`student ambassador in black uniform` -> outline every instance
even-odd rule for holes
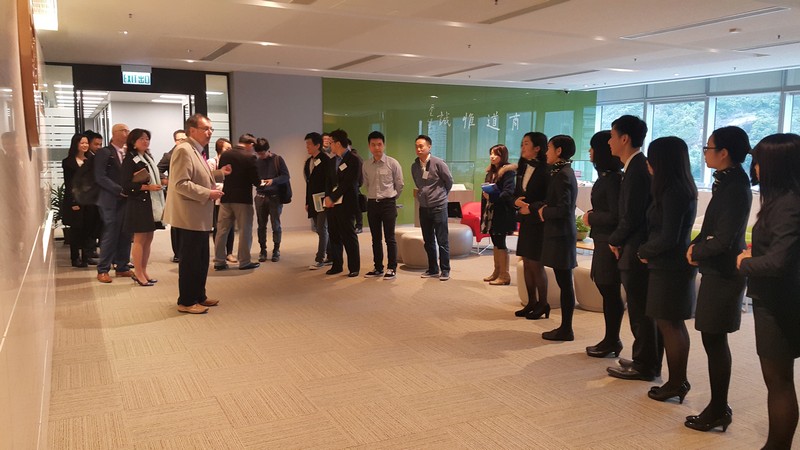
[[[556,135],[548,143],[547,155],[550,177],[547,194],[544,205],[537,211],[544,224],[544,240],[541,260],[544,265],[552,268],[560,291],[560,305],[562,317],[561,325],[557,328],[542,334],[543,339],[559,341],[574,341],[572,322],[575,303],[575,296],[572,275],[573,268],[577,265],[576,252],[576,239],[575,212],[578,189],[574,172],[571,167],[570,159],[575,153],[575,143],[571,137],[564,135]]]
[[[764,449],[790,449],[798,420],[798,407],[794,379],[794,361],[800,354],[800,261],[800,137],[796,134],[775,134],[762,139],[753,151],[754,176],[760,185],[761,207],[752,235],[752,251],[742,252],[737,258],[741,274],[748,276],[748,297],[753,297],[756,347],[768,393],[769,434]]]
[[[539,132],[528,132],[523,137],[521,144],[521,156],[516,174],[515,206],[518,208],[519,232],[516,254],[522,258],[524,275],[528,301],[524,308],[515,312],[516,317],[525,317],[530,320],[537,320],[543,315],[549,319],[550,307],[547,298],[548,281],[541,259],[544,226],[537,212],[530,206],[543,203],[547,192],[548,174],[546,162],[547,136]]]
[[[619,334],[624,311],[624,305],[621,295],[621,280],[616,258],[608,245],[608,238],[617,226],[619,218],[619,196],[622,177],[622,164],[618,157],[613,156],[609,145],[610,131],[600,131],[591,138],[590,157],[599,175],[591,190],[591,199],[592,209],[584,214],[584,222],[591,227],[590,236],[594,242],[594,249],[590,274],[603,299],[603,310],[605,325],[605,336],[598,344],[585,348],[588,356],[602,358],[612,353],[618,357],[623,347]]]
[[[132,254],[134,265],[133,281],[142,286],[152,286],[157,280],[150,278],[147,272],[147,264],[149,259],[151,246],[155,230],[164,228],[161,222],[165,204],[159,173],[157,166],[149,152],[150,132],[143,129],[133,129],[128,136],[126,144],[126,154],[121,167],[121,180],[122,192],[127,196],[126,203],[125,217],[123,227],[124,232],[133,234]],[[139,174],[135,180],[135,174]]]
[[[689,350],[689,336],[684,322],[691,317],[695,301],[695,285],[696,269],[689,265],[685,257],[690,241],[690,234],[696,214],[697,202],[697,190],[691,172],[687,145],[682,139],[671,136],[655,139],[648,148],[648,166],[652,175],[652,203],[647,213],[648,229],[647,240],[639,246],[638,255],[640,260],[648,265],[649,275],[648,281],[646,315],[655,320],[662,336],[669,369],[669,379],[663,386],[651,388],[647,396],[655,400],[662,401],[678,396],[681,402],[690,388],[686,374]]]
[[[360,270],[359,244],[354,225],[355,214],[360,214],[358,199],[358,180],[362,173],[361,160],[348,149],[349,138],[344,130],[338,129],[330,133],[332,141],[331,147],[334,155],[333,161],[326,191],[325,204],[332,250],[331,258],[334,265],[325,273],[331,275],[341,273],[343,269],[343,247],[347,254],[349,277],[357,277]]]
[[[697,299],[695,318],[695,328],[701,332],[703,344],[708,358],[708,368],[711,390],[711,401],[701,414],[686,417],[685,426],[704,432],[721,425],[724,431],[732,421],[732,412],[727,402],[731,375],[731,355],[726,334],[739,330],[741,320],[741,310],[746,280],[736,269],[736,256],[746,248],[745,236],[752,198],[750,181],[741,164],[751,149],[748,136],[740,127],[730,126],[715,130],[709,138],[704,153],[706,165],[715,171],[713,175],[712,196],[705,213],[700,233],[692,242],[687,252],[687,260],[691,265],[698,266],[702,276]]]

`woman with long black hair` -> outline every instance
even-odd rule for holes
[[[88,137],[83,134],[73,134],[67,158],[62,161],[62,165],[64,177],[64,194],[61,207],[62,217],[62,222],[70,227],[70,233],[69,238],[71,266],[83,268],[89,265],[96,265],[97,261],[91,258],[94,248],[93,232],[97,226],[97,215],[93,205],[80,205],[73,194],[73,180],[80,167],[87,163],[91,156]]]
[[[574,341],[572,321],[575,304],[575,295],[572,274],[572,270],[577,266],[575,213],[578,190],[576,178],[570,160],[575,153],[576,148],[573,138],[565,135],[556,135],[548,143],[546,156],[549,167],[549,179],[547,195],[544,204],[537,212],[544,223],[544,242],[542,250],[542,263],[553,269],[560,292],[560,305],[562,317],[561,325],[556,329],[542,333],[542,339],[558,341]]]
[[[754,181],[760,184],[761,206],[752,235],[752,251],[744,251],[736,259],[742,275],[748,276],[748,296],[753,299],[756,347],[768,393],[769,434],[764,449],[790,449],[798,420],[798,406],[794,380],[794,361],[800,354],[800,261],[800,137],[796,134],[775,134],[762,139],[753,150]]]
[[[647,240],[638,248],[638,257],[649,269],[646,314],[655,320],[662,336],[669,369],[669,379],[663,386],[653,386],[647,394],[651,398],[662,402],[677,396],[682,402],[691,387],[687,379],[687,369],[690,341],[685,321],[691,317],[695,299],[695,285],[696,269],[689,265],[685,257],[690,241],[690,235],[696,213],[697,201],[697,190],[691,172],[687,143],[678,137],[671,136],[655,139],[648,148],[648,167],[653,177],[651,187],[653,200],[647,212],[648,228]]]
[[[583,219],[586,224],[591,227],[590,236],[594,242],[594,247],[590,275],[602,297],[605,326],[605,334],[602,340],[597,344],[586,348],[587,356],[603,358],[610,354],[619,355],[623,347],[620,337],[620,330],[625,308],[621,295],[621,280],[616,257],[611,250],[608,244],[609,237],[616,228],[619,221],[619,198],[623,165],[619,159],[612,155],[608,142],[611,136],[610,131],[605,130],[597,133],[590,140],[590,157],[599,176],[591,189],[591,199],[592,209],[585,213]]]
[[[539,204],[544,201],[547,191],[548,175],[546,164],[547,136],[539,132],[528,132],[523,137],[521,144],[521,155],[516,174],[515,207],[519,208],[518,219],[520,224],[516,254],[523,260],[523,269],[528,301],[524,308],[515,312],[515,316],[533,320],[539,319],[543,315],[549,319],[550,306],[547,300],[548,281],[541,259],[543,240],[543,223],[531,205]]]
[[[712,197],[707,207],[700,232],[690,245],[686,254],[687,261],[694,266],[698,266],[702,276],[697,299],[695,318],[695,328],[701,332],[703,345],[708,358],[708,368],[711,390],[711,400],[701,414],[686,417],[685,426],[700,431],[707,431],[720,426],[725,430],[732,420],[732,412],[727,402],[731,375],[732,360],[727,335],[738,330],[741,322],[741,310],[746,280],[736,269],[736,256],[746,248],[745,236],[752,198],[749,178],[742,167],[742,163],[751,149],[747,133],[739,127],[729,126],[714,130],[703,149],[706,165],[715,170],[713,174]]]
[[[494,270],[492,274],[482,280],[492,285],[509,285],[510,281],[508,248],[506,244],[506,236],[515,230],[516,226],[514,204],[515,179],[517,166],[509,163],[508,158],[508,150],[505,145],[499,144],[490,147],[490,163],[486,170],[485,182],[494,185],[495,189],[493,195],[483,191],[481,204],[482,210],[481,231],[490,234],[493,246]]]

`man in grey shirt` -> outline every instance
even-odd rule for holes
[[[365,274],[365,278],[375,278],[381,276],[385,279],[394,279],[396,275],[397,261],[397,246],[395,236],[395,228],[397,215],[396,200],[401,193],[404,186],[402,169],[397,160],[385,154],[385,136],[379,131],[373,131],[368,136],[369,149],[372,156],[362,165],[363,183],[367,197],[367,216],[372,238],[372,245],[374,261],[374,270]],[[385,237],[388,261],[386,273],[383,272],[383,257],[382,230]]]
[[[419,215],[425,248],[428,258],[428,270],[421,275],[422,278],[439,278],[441,282],[449,279],[450,265],[449,256],[447,198],[453,184],[453,180],[448,167],[442,159],[429,155],[432,142],[431,137],[424,135],[419,135],[415,142],[417,157],[411,167],[412,177],[417,188],[417,199],[419,203]],[[439,264],[437,264],[436,245],[438,243],[439,259]],[[438,272],[441,265],[441,274]]]

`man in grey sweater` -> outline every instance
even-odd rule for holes
[[[417,157],[411,167],[412,177],[417,189],[417,199],[419,203],[419,215],[425,248],[428,258],[428,270],[421,275],[422,278],[438,278],[441,282],[449,279],[450,266],[448,232],[447,196],[453,185],[452,176],[446,163],[441,159],[430,155],[432,141],[430,137],[425,135],[419,135],[415,142]],[[438,243],[439,262],[436,253]],[[441,275],[439,270],[441,266]]]

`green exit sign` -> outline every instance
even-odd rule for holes
[[[130,85],[151,85],[151,73],[147,72],[138,72],[122,71],[122,78],[123,84]]]

